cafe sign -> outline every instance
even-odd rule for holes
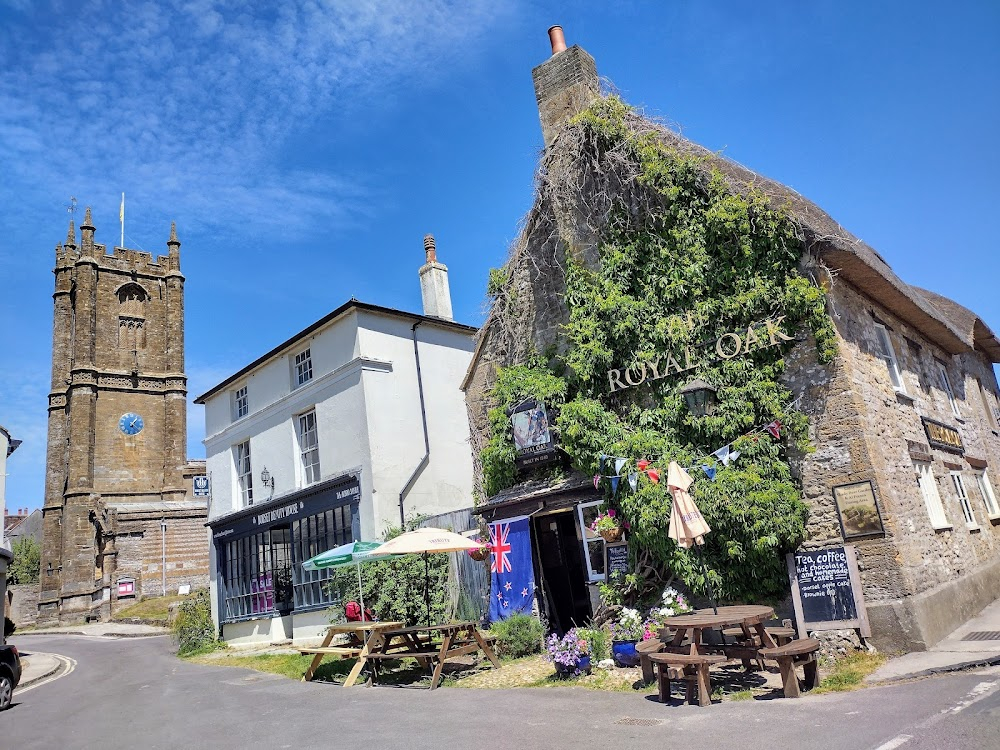
[[[793,339],[781,330],[780,326],[785,316],[774,319],[756,322],[745,329],[724,333],[714,341],[714,356],[699,361],[692,347],[686,347],[679,358],[669,355],[653,360],[640,361],[629,367],[608,370],[610,392],[614,392],[696,369],[703,364],[721,360],[728,360],[760,350],[776,346]]]
[[[961,436],[958,430],[945,424],[922,417],[922,421],[928,441],[931,445],[940,449],[961,454],[964,453],[964,447]]]

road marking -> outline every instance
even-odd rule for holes
[[[41,680],[23,688],[17,688],[17,694],[21,694],[47,684],[70,674],[75,670],[77,663],[75,659],[56,654],[45,654],[54,658],[60,662],[61,667],[53,674]]]
[[[894,750],[902,745],[912,738],[912,735],[898,735],[898,736],[879,746],[874,750]]]
[[[954,706],[942,712],[956,714],[977,702],[987,697],[995,691],[1000,681],[995,680],[988,682],[982,682],[978,684],[967,694],[966,698],[960,701]]]

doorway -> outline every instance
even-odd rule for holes
[[[543,582],[545,597],[545,610],[548,616],[550,628],[562,635],[571,628],[584,626],[592,616],[589,592],[587,584],[588,576],[582,554],[581,542],[578,536],[576,514],[570,510],[533,518],[534,530],[537,546],[539,574]]]

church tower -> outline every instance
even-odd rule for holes
[[[56,247],[52,368],[48,412],[48,440],[39,608],[39,623],[108,617],[118,593],[152,593],[166,592],[168,579],[199,584],[199,552],[179,561],[178,544],[194,530],[204,545],[204,528],[198,528],[207,515],[206,503],[190,497],[191,476],[200,472],[186,460],[186,380],[184,362],[184,278],[180,269],[180,243],[172,223],[165,257],[115,246],[111,255],[96,239],[89,206],[80,229],[79,245],[72,220],[65,243]],[[117,585],[123,579],[132,583],[132,592]],[[207,548],[201,551],[207,575]],[[168,541],[168,528],[176,539]]]

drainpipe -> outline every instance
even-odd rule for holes
[[[162,592],[165,597],[166,594],[166,533],[167,525],[165,519],[161,519],[160,525],[161,529],[161,572]]]
[[[404,500],[411,490],[414,483],[429,463],[430,448],[423,387],[416,329],[424,321],[418,320],[411,329],[414,351],[421,416],[422,422],[425,452],[404,486],[399,496],[399,506],[401,529],[405,529],[405,519]]]

